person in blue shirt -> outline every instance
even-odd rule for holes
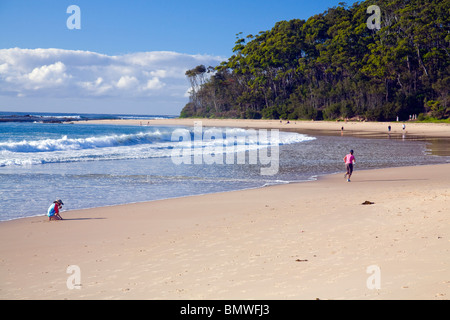
[[[47,216],[48,214],[49,220],[49,221],[54,220],[62,220],[64,219],[60,216],[59,211],[62,207],[64,204],[60,199],[53,202],[48,209]]]

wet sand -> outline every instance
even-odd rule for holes
[[[430,148],[432,155],[445,156],[450,156],[450,123],[418,123],[413,121],[401,122],[360,122],[350,121],[346,122],[342,121],[337,122],[327,121],[292,121],[266,120],[217,119],[176,119],[130,120],[97,120],[89,121],[86,123],[101,124],[148,125],[163,125],[186,126],[194,126],[196,123],[206,127],[234,127],[260,129],[276,129],[286,131],[298,132],[311,135],[341,135],[368,138],[409,139],[426,141],[430,143]],[[388,130],[388,126],[391,126],[391,131]],[[83,124],[87,122],[75,122]],[[405,122],[405,130],[402,129]]]
[[[317,181],[275,186],[265,188],[74,211],[63,212],[64,221],[48,222],[46,216],[0,222],[0,299],[340,299],[450,299],[450,285],[450,164],[438,165],[355,171],[351,184],[344,181],[342,174],[324,176]],[[80,269],[80,283],[73,281],[66,268],[75,265]],[[366,200],[374,204],[363,205]]]
[[[267,120],[216,119],[177,119],[132,120],[98,120],[88,121],[88,123],[119,124],[142,125],[175,125],[192,126],[197,122],[201,122],[203,126],[212,127],[235,127],[265,129],[274,129],[300,131],[305,133],[309,131],[314,133],[331,134],[342,133],[347,135],[364,136],[372,136],[385,137],[389,134],[393,137],[438,138],[450,139],[450,123],[430,123],[403,122],[358,122],[350,121],[346,122],[342,121],[337,122],[327,121],[291,121]],[[388,131],[388,126],[391,126],[391,132]],[[405,131],[401,126],[405,123]]]

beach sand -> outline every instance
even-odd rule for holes
[[[387,299],[450,299],[450,164],[438,165],[394,168],[360,171],[356,168],[350,184],[345,181],[342,174],[325,176],[315,181],[254,189],[100,208],[62,212],[63,221],[48,222],[46,216],[14,220],[0,223],[0,299]],[[66,270],[71,265],[79,266],[81,283],[73,289],[68,288],[67,281],[73,275]],[[362,205],[366,200],[374,204]]]
[[[334,134],[343,132],[345,135],[364,136],[387,137],[389,132],[392,137],[408,137],[412,136],[416,138],[450,138],[450,123],[420,123],[412,121],[402,122],[360,122],[350,121],[346,122],[342,121],[337,122],[329,121],[300,121],[292,120],[287,123],[287,121],[273,120],[255,120],[233,119],[184,119],[176,118],[173,119],[133,120],[96,120],[88,121],[88,123],[105,124],[152,125],[173,125],[192,126],[196,123],[200,123],[206,127],[234,127],[264,129],[275,129],[316,133]],[[391,132],[388,131],[388,126],[391,126]],[[401,127],[405,124],[405,130]],[[84,122],[74,122],[77,123],[86,123]],[[343,126],[344,130],[340,131]]]

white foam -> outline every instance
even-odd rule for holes
[[[95,136],[84,138],[69,138],[65,135],[58,139],[25,140],[18,142],[6,142],[0,143],[0,151],[6,151],[22,153],[45,152],[76,150],[101,148],[121,146],[126,146],[144,144],[151,144],[157,139],[161,139],[162,134],[158,131],[147,133],[128,134],[103,136]],[[166,139],[171,138],[168,135]]]
[[[131,134],[92,136],[84,138],[70,138],[65,136],[55,139],[27,140],[12,142],[0,142],[0,166],[22,165],[23,166],[50,163],[77,162],[105,160],[140,159],[172,156],[172,148],[186,148],[193,147],[194,135],[191,130],[191,141],[171,141],[173,129],[166,130],[160,129],[150,132],[143,132]],[[201,148],[196,148],[196,152],[208,153],[217,151],[217,146],[223,146],[224,152],[239,152],[267,147],[267,144],[262,143],[255,134],[256,130],[235,129],[216,129],[206,129],[213,130],[219,139],[212,139],[201,141]],[[279,145],[298,143],[313,140],[316,138],[302,134],[287,132],[280,132],[278,141]]]

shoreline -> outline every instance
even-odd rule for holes
[[[450,163],[442,164],[377,169],[355,170],[351,184],[344,181],[341,173],[320,175],[314,180],[231,191],[66,211],[62,212],[63,221],[48,222],[45,215],[23,218],[0,222],[0,299],[64,299],[79,300],[102,299],[198,300],[219,299],[295,300],[312,299],[450,299],[450,251],[449,246],[450,218],[447,214],[450,196]],[[199,120],[205,126],[258,127],[255,123]],[[81,283],[73,290],[67,286],[71,265],[81,269]],[[369,269],[374,266],[381,270],[380,288],[369,288]],[[150,120],[150,125],[187,125],[176,119]],[[427,132],[427,138],[436,139],[441,133],[435,128]],[[116,124],[139,124],[142,120],[114,120]],[[322,124],[315,132],[326,133],[328,124]],[[265,129],[286,129],[275,123]],[[363,137],[371,127],[357,136]],[[112,123],[106,119],[98,123]],[[373,205],[362,205],[367,200]]]
[[[450,295],[450,258],[449,251],[450,217],[446,214],[449,198],[450,164],[404,167],[355,171],[352,183],[345,183],[340,174],[326,175],[315,181],[154,201],[63,212],[63,221],[48,222],[44,216],[0,222],[0,272],[1,276],[0,297],[6,299],[293,299],[448,299]],[[77,264],[81,270],[81,290],[68,290],[66,267]],[[366,268],[373,265],[381,267],[381,289],[368,289]],[[374,201],[373,205],[361,206],[365,200]],[[57,239],[49,246],[48,239]]]
[[[349,136],[358,138],[416,140],[425,141],[430,144],[429,148],[432,155],[441,156],[450,156],[450,124],[444,123],[421,123],[407,122],[405,131],[402,127],[403,122],[355,122],[307,121],[291,121],[288,125],[286,121],[272,120],[253,120],[231,119],[201,119],[203,118],[194,119],[190,118],[186,119],[175,118],[171,119],[126,120],[92,120],[81,122],[74,122],[80,124],[97,124],[145,126],[155,126],[159,125],[168,126],[193,126],[200,121],[203,127],[231,127],[249,129],[276,129],[310,135],[345,136]],[[388,133],[387,126],[391,125],[392,129]],[[344,126],[344,130],[340,129]]]
[[[153,198],[153,200],[141,200],[146,198],[134,199],[134,202],[127,202],[111,204],[94,204],[95,206],[72,208],[69,210],[98,208],[105,206],[110,206],[144,202],[187,197],[192,195],[180,195],[180,196],[160,198]],[[249,125],[246,120],[238,121],[235,124],[235,120],[218,120],[212,119],[205,124],[205,127],[212,126],[218,126],[218,124],[223,127],[227,127],[231,125],[234,127],[248,127]],[[89,124],[91,123],[96,124],[116,124],[121,125],[125,124],[129,125],[138,126],[143,122],[139,119],[135,120],[90,120],[86,122],[81,122],[81,124],[85,123]],[[170,126],[173,125],[194,125],[194,120],[190,119],[158,119],[153,121],[149,120],[150,125],[158,125],[154,122],[160,122]],[[322,123],[317,122],[313,125],[318,125],[318,128],[314,132],[315,136],[320,134],[336,136],[341,133],[329,133],[329,131],[320,130],[325,126],[329,126],[330,122]],[[227,192],[239,190],[256,189],[267,187],[265,186],[299,182],[290,180],[283,181],[280,183],[269,183],[269,185],[262,184],[257,186],[241,188],[242,189],[227,190]],[[313,178],[318,177],[328,174],[334,174],[333,170],[328,172],[320,174],[321,175],[312,174],[307,178],[301,180],[301,182],[308,182],[315,179]],[[292,130],[292,128],[287,128],[277,121],[271,121],[274,127],[279,128],[282,130],[295,131],[299,130]],[[450,139],[446,145],[446,149],[449,153],[444,155],[450,156]],[[0,221],[0,222],[28,218],[25,216]],[[217,191],[209,192],[205,190],[204,194],[219,193],[225,191]],[[39,217],[46,216],[39,213],[33,216]],[[256,122],[260,124],[259,120],[249,121],[253,123]],[[362,137],[357,135],[355,137],[360,138]],[[303,123],[299,123],[300,127]],[[331,125],[335,125],[332,122]],[[253,127],[257,127],[254,124]],[[299,132],[304,133],[301,130]],[[359,167],[358,170],[362,170]]]
[[[327,134],[338,134],[373,137],[387,137],[389,133],[395,138],[398,137],[403,138],[426,139],[430,138],[445,139],[450,138],[450,124],[444,123],[431,123],[400,122],[361,122],[351,121],[345,122],[292,120],[289,124],[284,120],[255,120],[233,119],[215,119],[193,118],[182,119],[182,118],[167,119],[113,120],[91,120],[80,122],[73,122],[77,124],[89,123],[94,124],[111,124],[134,125],[168,125],[193,126],[195,122],[201,122],[204,127],[233,127],[259,129],[275,129],[300,132],[311,131],[311,132]],[[402,129],[402,123],[406,124],[406,130]],[[391,132],[388,132],[388,125],[392,127]],[[344,127],[343,131],[340,130]]]
[[[82,208],[76,209],[64,210],[59,213],[62,215],[76,211],[93,210],[107,208],[114,208],[114,207],[149,203],[161,201],[167,201],[181,199],[185,199],[190,197],[205,196],[219,194],[223,194],[251,190],[256,190],[266,188],[276,187],[277,186],[308,183],[318,181],[321,179],[325,179],[329,176],[339,175],[341,172],[334,173],[314,174],[308,180],[285,181],[281,183],[267,184],[261,186],[255,187],[249,187],[242,189],[231,190],[225,191],[219,191],[208,193],[197,194],[164,198],[152,200],[147,200],[123,203],[121,204],[103,205],[94,207]],[[426,166],[435,166],[444,165],[447,163],[439,163],[437,164],[420,164],[413,166],[405,166],[391,167],[372,169],[359,169],[356,171],[360,172],[376,170],[392,169],[399,168],[412,168]],[[46,214],[33,215],[35,216],[20,217],[7,220],[0,220],[0,224],[24,219],[28,219],[41,218],[45,220],[48,218]]]
[[[208,193],[189,195],[166,198],[151,200],[146,200],[133,202],[129,202],[120,204],[104,205],[93,207],[77,209],[64,210],[59,213],[62,215],[75,211],[92,210],[96,210],[96,209],[130,205],[146,203],[150,203],[158,201],[165,201],[172,200],[190,198],[188,197],[204,196],[223,193],[236,192],[250,190],[255,190],[274,186],[301,183],[305,183],[315,181],[321,176],[325,176],[330,174],[325,174],[321,175],[315,175],[311,177],[319,177],[316,179],[303,180],[295,181],[289,181],[281,183],[278,183],[256,187],[248,187],[244,189],[231,190],[225,191],[220,191]],[[39,218],[48,219],[46,214],[37,215],[24,217],[15,218],[7,220],[0,220],[0,224],[5,222],[9,222],[24,219],[28,219]]]

